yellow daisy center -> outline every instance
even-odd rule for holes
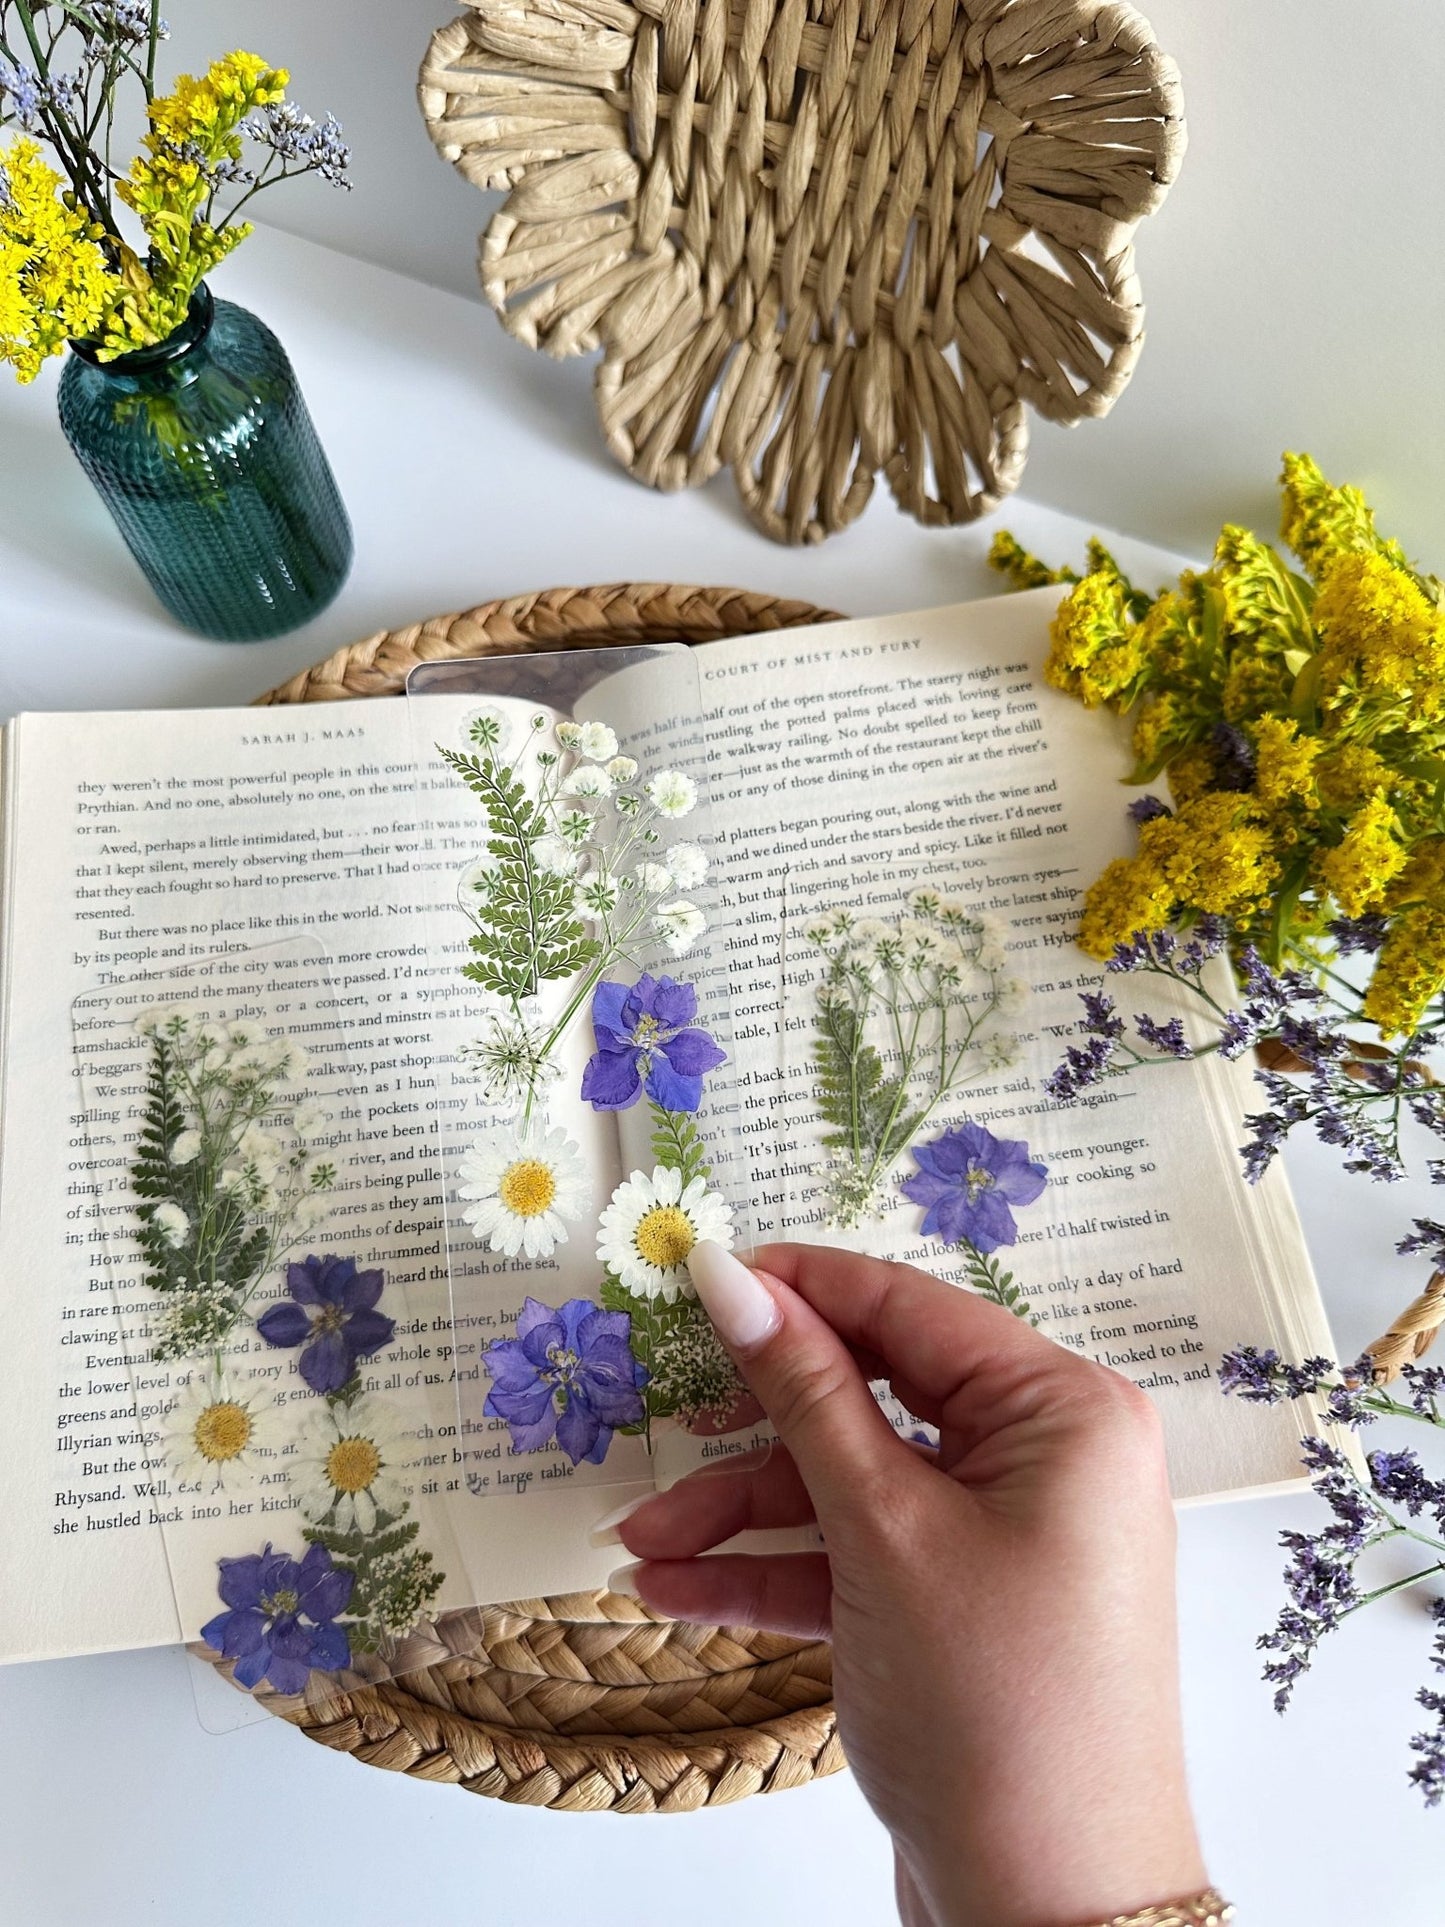
[[[635,1249],[644,1260],[662,1270],[674,1269],[686,1261],[696,1241],[694,1228],[687,1214],[676,1205],[656,1205],[640,1219],[634,1237]]]
[[[232,1401],[218,1401],[207,1406],[198,1416],[193,1429],[195,1445],[202,1457],[213,1463],[224,1463],[235,1459],[243,1452],[253,1436],[253,1420],[244,1406]]]
[[[516,1216],[533,1217],[547,1210],[556,1198],[557,1186],[553,1171],[538,1159],[520,1159],[506,1168],[499,1185],[499,1195],[503,1204]]]
[[[325,1464],[328,1480],[335,1490],[349,1495],[369,1488],[381,1468],[381,1456],[376,1446],[369,1438],[352,1436],[341,1439],[329,1450]]]

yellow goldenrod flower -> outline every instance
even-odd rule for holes
[[[36,141],[20,138],[0,158],[0,360],[11,362],[21,383],[32,380],[45,360],[63,350],[68,340],[90,336],[99,328],[118,284],[98,243],[99,229],[62,197],[62,178],[43,159]]]
[[[1316,783],[1322,802],[1331,809],[1347,814],[1356,810],[1365,802],[1399,785],[1412,793],[1419,785],[1408,781],[1403,783],[1378,752],[1364,743],[1347,741],[1337,746],[1322,745],[1323,751],[1316,765]]]
[[[1294,679],[1280,658],[1242,652],[1233,656],[1221,691],[1221,707],[1225,720],[1237,724],[1252,720],[1270,711],[1286,708]]]
[[[1015,589],[1024,590],[1076,581],[1075,573],[1067,569],[1051,569],[1036,556],[1029,552],[1009,532],[1001,531],[993,537],[987,558],[989,566],[1007,577]]]
[[[1170,793],[1177,808],[1210,791],[1216,777],[1217,769],[1213,751],[1207,742],[1197,742],[1173,757],[1167,767],[1167,780]]]
[[[1167,765],[1172,769],[1173,761],[1199,732],[1196,720],[1184,707],[1179,698],[1168,692],[1148,695],[1139,708],[1133,727],[1131,741],[1136,764],[1131,781],[1148,781]]]
[[[149,244],[149,257],[103,337],[107,355],[117,355],[164,339],[183,322],[194,288],[253,231],[249,222],[214,226],[208,218],[219,170],[239,164],[242,154],[241,124],[252,111],[282,100],[289,76],[250,53],[235,51],[214,63],[203,77],[180,76],[172,93],[153,100],[144,155],[137,156],[115,192],[139,217]]]
[[[1302,594],[1274,550],[1249,531],[1230,524],[1223,529],[1217,543],[1211,575],[1223,591],[1230,644],[1242,641],[1262,642],[1280,654],[1289,646],[1311,646],[1308,613]]]
[[[1261,804],[1272,808],[1298,801],[1311,810],[1318,808],[1314,770],[1322,746],[1318,739],[1301,736],[1297,724],[1291,719],[1265,715],[1256,724],[1253,731],[1257,762],[1254,792]]]
[[[1415,904],[1393,916],[1363,1003],[1363,1013],[1387,1038],[1415,1031],[1429,1003],[1445,983],[1445,912],[1431,904]]]
[[[1173,891],[1177,903],[1189,909],[1230,918],[1248,916],[1265,898],[1280,869],[1265,830],[1252,820],[1249,796],[1219,791],[1193,798],[1172,817],[1154,819],[1140,829],[1140,854],[1157,866]]]
[[[1321,694],[1326,709],[1342,720],[1354,719],[1363,707],[1373,704],[1405,712],[1412,721],[1437,721],[1445,710],[1445,611],[1430,602],[1413,577],[1377,552],[1343,554],[1328,565],[1313,614],[1322,640],[1319,655]]]
[[[1113,859],[1087,891],[1078,936],[1080,947],[1088,954],[1103,961],[1137,932],[1155,932],[1167,926],[1176,905],[1172,890],[1156,866],[1139,857]]]
[[[1330,485],[1310,455],[1285,453],[1280,483],[1284,494],[1280,536],[1316,580],[1330,563],[1345,554],[1380,550],[1396,567],[1406,567],[1406,559],[1398,544],[1376,534],[1374,515],[1360,490],[1352,487]]]
[[[1118,580],[1101,573],[1085,576],[1062,603],[1051,626],[1051,647],[1044,673],[1051,684],[1079,697],[1088,706],[1127,707],[1132,698],[1131,687],[1144,663],[1136,627],[1127,620],[1124,593]]]
[[[1330,894],[1346,916],[1355,917],[1377,908],[1384,899],[1385,888],[1406,863],[1406,853],[1398,840],[1398,822],[1394,811],[1384,796],[1375,796],[1351,816],[1340,844],[1318,855],[1313,869],[1317,886]]]

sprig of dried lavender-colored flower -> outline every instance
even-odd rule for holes
[[[1133,1018],[1138,1044],[1129,1038],[1113,998],[1101,989],[1083,993],[1082,1043],[1072,1044],[1046,1086],[1054,1101],[1066,1104],[1107,1078],[1164,1062],[1218,1056],[1232,1061],[1261,1046],[1275,1046],[1299,1067],[1288,1075],[1263,1065],[1254,1072],[1269,1103],[1246,1119],[1247,1138],[1241,1149],[1246,1180],[1253,1184],[1262,1177],[1291,1131],[1303,1125],[1341,1152],[1346,1170],[1389,1182],[1405,1175],[1400,1129],[1411,1118],[1435,1135],[1445,1136],[1445,1090],[1433,1082],[1423,1055],[1441,1041],[1437,1029],[1423,1030],[1389,1048],[1353,1037],[1347,1027],[1359,1022],[1358,1001],[1334,972],[1329,995],[1306,971],[1290,968],[1274,970],[1249,946],[1235,959],[1241,1000],[1235,1007],[1220,1003],[1203,980],[1205,970],[1225,949],[1225,929],[1217,920],[1204,919],[1184,938],[1169,932],[1138,936],[1118,948],[1106,968],[1116,974],[1155,974],[1191,996],[1211,1030],[1202,1042],[1191,1043],[1178,1015],[1163,1022],[1144,1014]],[[1375,942],[1364,918],[1331,926],[1341,955]]]
[[[1298,1679],[1309,1669],[1321,1640],[1353,1614],[1388,1596],[1445,1575],[1445,1481],[1430,1478],[1415,1451],[1382,1449],[1367,1454],[1368,1484],[1361,1480],[1344,1452],[1321,1438],[1308,1436],[1301,1445],[1313,1489],[1330,1510],[1330,1522],[1315,1533],[1283,1532],[1280,1543],[1292,1554],[1283,1575],[1288,1596],[1274,1627],[1256,1643],[1272,1655],[1262,1676],[1275,1687],[1275,1710],[1285,1712]],[[1368,1355],[1343,1372],[1323,1357],[1292,1366],[1274,1351],[1243,1347],[1223,1358],[1219,1374],[1221,1389],[1255,1403],[1274,1404],[1305,1396],[1323,1397],[1326,1419],[1337,1426],[1355,1430],[1380,1418],[1403,1419],[1445,1429],[1445,1368],[1408,1365],[1403,1370],[1407,1399],[1397,1399],[1373,1383]],[[1445,1696],[1423,1687],[1416,1699],[1437,1717],[1436,1726],[1411,1737],[1418,1761],[1409,1776],[1432,1807],[1445,1797]],[[1370,1589],[1362,1588],[1356,1571],[1363,1556],[1386,1543],[1403,1540],[1417,1544],[1435,1557],[1408,1574]],[[1430,1663],[1445,1672],[1445,1600],[1435,1599],[1430,1608],[1438,1626]],[[1416,1523],[1428,1519],[1433,1532]]]

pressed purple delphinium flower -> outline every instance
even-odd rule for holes
[[[334,1566],[329,1552],[321,1545],[311,1545],[300,1562],[266,1544],[262,1553],[218,1561],[220,1596],[229,1610],[214,1617],[201,1630],[202,1639],[225,1658],[235,1661],[234,1676],[239,1683],[251,1689],[268,1679],[277,1693],[302,1693],[311,1670],[334,1672],[348,1665],[351,1657],[347,1630],[334,1622],[350,1601],[355,1574]]]
[[[554,1309],[528,1296],[518,1320],[516,1338],[492,1343],[481,1360],[493,1383],[483,1411],[508,1423],[513,1451],[523,1453],[542,1449],[554,1440],[572,1462],[602,1463],[617,1428],[642,1423],[645,1413],[641,1390],[649,1375],[630,1350],[631,1316],[602,1309],[587,1299],[575,1298]]]
[[[997,1138],[982,1125],[967,1123],[944,1132],[930,1143],[912,1148],[919,1171],[901,1184],[904,1195],[927,1208],[922,1227],[924,1234],[940,1236],[948,1245],[968,1244],[984,1255],[1016,1241],[1017,1231],[1012,1208],[1034,1202],[1047,1181],[1047,1167],[1030,1159],[1026,1142]]]
[[[319,1394],[339,1392],[354,1375],[358,1360],[373,1354],[392,1340],[394,1321],[374,1308],[383,1290],[384,1274],[379,1268],[359,1272],[353,1259],[312,1255],[286,1267],[289,1299],[270,1306],[257,1321],[257,1329],[270,1345],[282,1347],[302,1346],[298,1364],[302,1378]]]
[[[592,1018],[597,1050],[584,1071],[580,1095],[597,1110],[619,1110],[631,1106],[643,1092],[664,1110],[693,1113],[701,1104],[704,1075],[725,1062],[725,1054],[709,1034],[694,1024],[698,1000],[693,986],[665,976],[657,978],[645,973],[633,987],[610,981],[599,982],[593,998]]]

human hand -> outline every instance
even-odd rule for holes
[[[901,1912],[909,1927],[1071,1927],[1195,1893],[1206,1884],[1185,1784],[1178,1696],[1174,1585],[1174,1522],[1155,1407],[1133,1383],[1065,1349],[1002,1310],[917,1270],[828,1248],[778,1244],[754,1252],[751,1270],[717,1246],[697,1246],[690,1267],[700,1298],[780,1437],[763,1466],[693,1477],[644,1503],[622,1522],[619,1537],[638,1561],[629,1581],[645,1604],[671,1617],[832,1638],[839,1730],[862,1789],[896,1844]],[[817,1519],[826,1553],[697,1557],[743,1530],[796,1525]],[[868,1382],[880,1378],[941,1437],[937,1458],[901,1441],[878,1409]]]

